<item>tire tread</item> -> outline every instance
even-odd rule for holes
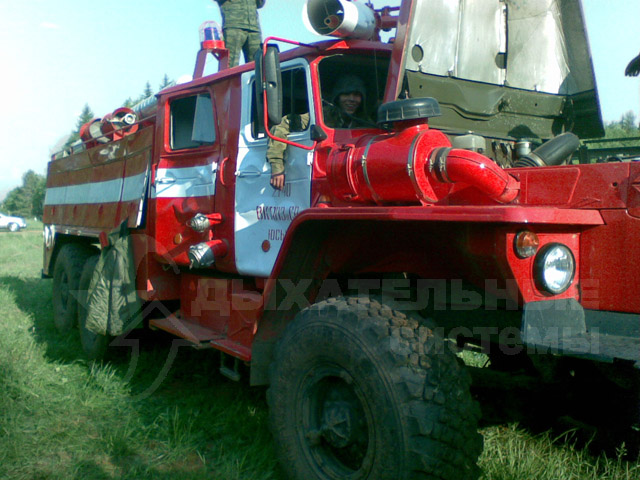
[[[396,478],[431,480],[474,480],[481,473],[475,463],[482,449],[482,438],[476,429],[481,411],[469,393],[470,377],[460,365],[456,356],[445,345],[445,340],[411,316],[391,309],[379,299],[355,296],[330,298],[309,307],[301,312],[288,327],[276,347],[275,356],[270,368],[270,387],[266,393],[271,413],[287,392],[279,390],[279,384],[286,373],[279,370],[281,359],[291,347],[289,343],[296,332],[310,322],[322,320],[346,326],[367,345],[371,347],[386,369],[399,410],[407,446],[404,456],[406,471]],[[281,427],[278,419],[271,415],[271,423],[275,436]],[[281,451],[281,462],[290,462],[290,452],[285,455]]]
[[[53,299],[54,323],[57,329],[61,333],[67,333],[76,325],[78,297],[78,286],[84,265],[87,259],[96,252],[95,248],[83,244],[75,243],[68,243],[62,246],[58,254],[54,268],[53,291]],[[68,276],[69,298],[66,305],[63,306],[58,298],[60,294],[59,289],[60,276],[64,273]]]

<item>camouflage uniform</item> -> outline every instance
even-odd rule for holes
[[[333,90],[331,98],[335,105],[324,105],[323,110],[323,117],[324,123],[327,127],[339,129],[348,128],[361,128],[369,126],[373,123],[365,113],[366,89],[361,79],[354,75],[345,75],[338,80]],[[306,130],[309,124],[309,113],[299,115],[291,114],[284,117],[281,123],[271,128],[270,133],[278,138],[287,139],[290,132]],[[275,141],[270,138],[266,155],[267,159],[271,166],[271,175],[277,175],[285,171],[284,165],[287,148],[287,143]],[[339,95],[357,91],[362,97],[362,104],[358,111],[352,116],[345,113],[336,106]]]
[[[353,117],[343,114],[338,108],[331,105],[323,107],[323,118],[326,126],[332,128],[360,128],[371,126],[371,121],[363,113],[357,113]],[[290,132],[303,131],[307,129],[310,119],[309,113],[302,114],[290,114],[285,116],[281,123],[271,128],[271,134],[279,138],[288,139]],[[271,174],[276,175],[284,172],[285,155],[287,151],[287,144],[283,142],[275,141],[270,138],[268,143],[268,147],[266,157],[271,166]]]
[[[266,0],[214,0],[219,4],[221,11],[223,23],[223,30],[226,46],[229,51],[229,67],[237,66],[239,62],[240,49],[244,54],[245,62],[252,61],[256,52],[259,50],[262,38],[257,9],[263,7]]]
[[[310,118],[309,113],[302,114],[290,114],[285,116],[281,123],[271,128],[271,134],[279,138],[287,139],[291,131],[304,131],[308,127]],[[284,159],[288,144],[283,142],[275,141],[270,138],[268,143],[268,147],[266,155],[267,159],[271,166],[271,174],[276,175],[284,172]]]

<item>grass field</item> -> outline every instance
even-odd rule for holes
[[[173,343],[172,338],[156,333],[138,334],[128,346],[116,348],[110,363],[96,364],[84,361],[76,334],[67,338],[57,333],[52,324],[51,281],[40,279],[42,234],[37,224],[17,234],[0,231],[0,479],[46,479],[281,479],[266,421],[267,415],[264,389],[247,387],[246,379],[236,384],[218,374],[219,358],[212,352],[180,347],[166,376],[161,375]],[[480,460],[485,480],[640,479],[640,465],[617,458],[594,457],[547,433],[534,435],[512,423],[484,428],[485,451]],[[138,348],[135,365],[131,360],[134,347]]]

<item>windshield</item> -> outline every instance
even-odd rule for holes
[[[358,54],[341,54],[324,58],[319,64],[319,75],[323,107],[323,122],[326,127],[339,129],[344,128],[370,128],[375,125],[377,110],[383,99],[388,71],[389,63],[388,55],[373,52],[366,55]]]

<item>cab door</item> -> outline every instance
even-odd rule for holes
[[[207,233],[198,233],[188,226],[188,222],[198,213],[208,214],[214,212],[215,179],[220,153],[216,132],[215,113],[210,91],[204,90],[199,92],[179,93],[167,99],[164,105],[164,116],[163,141],[160,158],[154,172],[151,195],[155,213],[154,237],[156,244],[156,252],[161,261],[185,265],[189,264],[188,254],[189,247],[207,239]]]
[[[310,207],[311,189],[311,176],[313,152],[289,146],[285,156],[285,187],[281,190],[275,190],[270,184],[271,169],[266,157],[268,138],[261,127],[256,114],[254,87],[254,72],[246,72],[242,78],[242,111],[236,172],[235,215],[235,249],[236,269],[242,274],[268,278],[272,270],[287,230],[293,219],[302,211]],[[304,145],[311,145],[310,128],[315,122],[315,113],[310,99],[311,83],[308,63],[301,58],[282,64],[283,114],[310,114],[309,126],[304,130],[291,133],[288,139]]]

